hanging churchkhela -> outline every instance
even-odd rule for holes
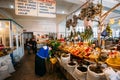
[[[70,27],[72,23],[72,19],[68,19],[66,22],[66,28],[70,29]]]
[[[77,15],[73,15],[73,19],[72,26],[73,28],[76,27],[78,18]]]
[[[95,4],[92,3],[94,2],[90,2],[87,4],[86,5],[83,9],[82,7],[80,14],[77,16],[78,15],[73,15],[73,19],[68,19],[66,23],[66,26],[69,30],[71,25],[75,33],[75,27],[76,27],[78,22],[76,21],[79,19],[84,21],[85,31],[80,34],[81,38],[83,38],[83,40],[86,40],[91,38],[93,34],[92,27],[91,28],[92,24],[92,20],[96,17],[95,16],[101,15],[100,14],[102,11],[102,5],[99,3],[95,5]]]

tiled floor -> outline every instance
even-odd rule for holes
[[[12,74],[13,75],[5,80],[66,80],[62,74],[59,70],[57,70],[51,73],[46,73],[46,75],[42,77],[40,77],[36,75],[35,76],[34,67],[35,60],[34,62],[35,58],[35,54],[30,54],[32,55],[25,54],[25,55],[19,64],[17,64],[16,69],[16,71]]]

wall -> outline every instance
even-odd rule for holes
[[[63,36],[64,37],[65,37],[65,33],[66,21],[64,20],[59,24],[58,25],[58,38],[60,38],[61,33]]]
[[[56,24],[55,23],[51,21],[46,21],[48,20],[44,21],[46,20],[32,21],[27,20],[29,21],[25,20],[19,20],[19,23],[23,25],[24,26],[24,30],[26,30],[28,32],[44,32],[42,33],[47,32],[56,32]]]
[[[7,18],[8,20],[8,18],[12,19],[12,16],[8,13],[5,11],[1,9],[0,10],[0,18]]]
[[[64,23],[60,23],[66,18],[66,14],[57,14],[57,17],[55,18],[48,18],[40,17],[26,16],[22,16],[16,15],[8,10],[8,12],[4,10],[1,10],[0,13],[1,15],[1,13],[5,15],[7,18],[11,18],[15,20],[18,24],[22,25],[25,31],[26,30],[28,32],[35,32],[46,33],[53,32],[57,33],[55,32],[60,33],[65,33],[65,22],[67,21],[64,21]],[[58,38],[59,36],[61,34],[58,34]]]

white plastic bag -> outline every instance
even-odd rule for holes
[[[11,73],[15,71],[14,67],[11,60],[12,59],[6,58],[7,59],[3,58],[5,59],[1,62],[1,66],[3,66],[7,65],[8,66],[8,70],[10,74]]]
[[[6,64],[4,67],[3,65],[0,69],[0,80],[4,80],[6,78],[12,76],[9,74],[8,67]]]
[[[120,80],[120,71],[118,71],[117,74],[117,79]]]
[[[11,73],[15,72],[15,70],[11,60],[7,60],[8,69],[9,73]]]
[[[111,67],[107,67],[109,68],[106,68],[103,70],[107,79],[108,80],[119,80],[117,78],[117,74]]]
[[[20,57],[21,56],[18,55],[14,56],[14,58],[15,62],[19,62],[20,61]]]

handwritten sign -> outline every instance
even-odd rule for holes
[[[15,13],[18,15],[26,15],[33,16],[37,16],[37,0],[15,0]]]
[[[55,0],[38,0],[38,16],[39,16],[43,17],[41,16],[48,17],[56,17],[56,12],[55,14],[56,10],[56,4]]]
[[[26,15],[31,16],[46,17],[52,17],[50,18],[54,17],[52,18],[56,17],[56,1],[54,0],[15,0],[15,11],[16,15]]]

